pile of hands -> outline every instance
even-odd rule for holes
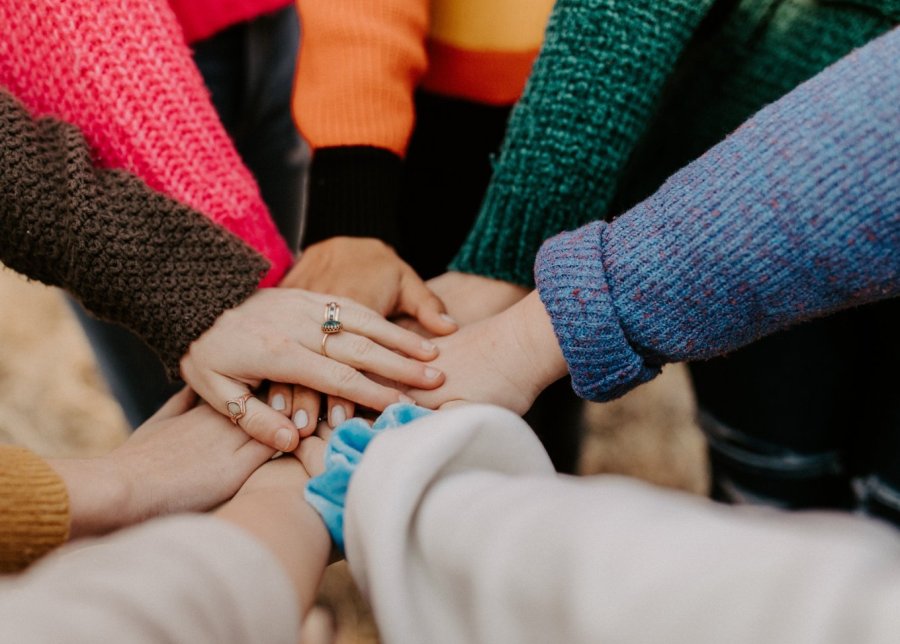
[[[106,532],[156,516],[175,512],[211,510],[233,497],[281,487],[281,494],[301,495],[304,480],[321,472],[322,455],[331,429],[356,414],[377,413],[394,402],[412,402],[433,409],[466,402],[494,403],[523,414],[546,386],[565,374],[565,365],[547,315],[535,293],[515,284],[450,271],[426,283],[388,246],[374,239],[334,238],[308,248],[278,288],[260,290],[236,308],[225,312],[189,349],[180,363],[186,387],[116,450],[85,469],[70,461],[59,466],[93,479],[73,488],[91,493],[72,495],[73,536]],[[338,302],[343,330],[328,337],[326,356],[322,351],[322,323],[328,302]],[[243,415],[233,425],[226,403],[247,396]],[[268,462],[278,452],[293,453],[297,458]]]

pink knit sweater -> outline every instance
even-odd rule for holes
[[[0,0],[0,81],[36,115],[53,115],[78,126],[84,133],[102,166],[127,170],[143,178],[148,185],[200,211],[246,241],[273,264],[261,285],[274,285],[292,262],[291,254],[272,222],[255,182],[241,160],[217,116],[172,10],[165,0]],[[247,5],[250,1],[221,4]]]
[[[182,27],[186,41],[190,43],[211,36],[224,28],[255,17],[278,10],[290,5],[293,0],[168,0]]]

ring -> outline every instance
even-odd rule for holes
[[[246,414],[246,401],[254,395],[250,393],[247,393],[237,398],[226,401],[225,406],[230,416],[231,421],[237,426],[239,420]]]
[[[328,357],[326,349],[326,343],[331,334],[331,333],[326,332],[323,336],[320,347],[320,351],[323,356]]]
[[[325,320],[321,326],[322,332],[327,335],[337,333],[343,330],[343,326],[340,320],[340,306],[335,302],[330,302],[326,304],[325,316]],[[323,341],[323,352],[324,350],[324,339]]]

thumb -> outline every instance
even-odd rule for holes
[[[459,326],[451,317],[446,314],[446,308],[442,301],[429,289],[419,276],[409,269],[409,273],[401,279],[398,307],[399,312],[405,313],[416,319],[426,331],[435,335],[447,335],[458,330]]]

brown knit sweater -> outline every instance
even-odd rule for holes
[[[161,358],[173,378],[178,376],[178,362],[192,341],[208,329],[222,312],[239,304],[253,293],[266,270],[267,262],[234,236],[196,212],[149,189],[142,181],[124,172],[100,170],[93,166],[90,152],[79,130],[65,123],[45,118],[34,120],[16,99],[0,88],[0,261],[33,279],[69,290],[96,316],[121,324],[143,338]]]
[[[67,540],[70,525],[69,516],[68,495],[63,481],[45,461],[24,448],[0,445],[0,573],[8,573],[20,570]]]

